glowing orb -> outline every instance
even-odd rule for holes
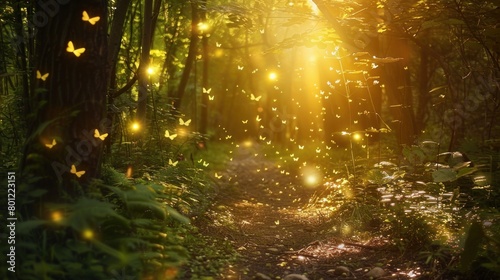
[[[303,169],[302,175],[302,179],[305,186],[310,188],[314,188],[318,187],[321,183],[322,179],[322,175],[320,171],[318,169],[311,167],[307,167]]]
[[[56,222],[60,222],[62,220],[62,216],[63,217],[61,212],[57,211],[53,212],[51,215],[52,221]]]
[[[278,77],[276,72],[270,72],[268,76],[269,79],[273,81],[277,79],[277,77]]]
[[[88,229],[85,229],[82,233],[82,237],[85,239],[89,239],[89,240],[94,238],[94,234],[92,230]]]
[[[140,124],[138,122],[134,122],[133,124],[132,122],[131,129],[134,131],[138,131],[140,128]]]
[[[354,133],[352,137],[353,137],[353,140],[358,141],[362,139],[362,138],[361,134],[357,133]]]
[[[198,30],[203,32],[208,30],[210,27],[210,25],[205,22],[200,22],[199,24],[198,22],[197,28],[198,26]]]

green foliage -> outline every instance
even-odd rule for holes
[[[187,259],[187,252],[183,245],[183,227],[189,225],[189,220],[167,204],[171,203],[168,193],[163,186],[152,184],[142,184],[129,181],[111,168],[105,168],[103,172],[105,180],[95,180],[89,187],[88,195],[77,198],[72,204],[56,204],[47,206],[45,218],[23,220],[17,227],[19,255],[25,256],[19,262],[17,270],[18,276],[23,279],[117,279],[143,277],[158,277],[168,271],[174,270]]]

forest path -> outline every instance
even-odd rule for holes
[[[229,240],[240,255],[239,261],[225,271],[221,279],[280,279],[290,274],[306,275],[308,280],[319,279],[371,279],[364,274],[379,263],[391,264],[392,260],[386,258],[389,252],[382,252],[374,249],[376,245],[382,245],[382,240],[372,240],[368,243],[345,242],[335,236],[325,208],[306,207],[310,198],[318,191],[303,186],[301,180],[292,174],[283,174],[276,164],[262,155],[258,148],[239,148],[221,179],[221,190],[217,200],[208,213],[208,220],[200,228],[203,233],[219,240]],[[342,273],[344,268],[349,269],[343,276]],[[400,277],[391,279],[409,279]]]

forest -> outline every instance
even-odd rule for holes
[[[132,279],[149,280],[194,279],[326,280],[333,279],[500,279],[500,32],[500,1],[446,0],[168,0],[6,0],[0,2],[0,192],[2,203],[0,241],[1,279]]]

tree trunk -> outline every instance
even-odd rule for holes
[[[203,34],[202,41],[201,39],[202,47],[203,60],[202,75],[202,88],[207,89],[209,88],[208,84],[209,66],[209,47],[208,42],[209,38],[207,34]],[[209,97],[208,93],[202,92],[201,99],[201,111],[199,131],[202,134],[207,134],[208,123],[209,103]],[[205,0],[200,1],[202,8],[200,11],[200,21],[203,22],[207,21],[206,14],[206,7],[207,1]]]
[[[150,67],[150,60],[151,40],[153,29],[152,21],[153,13],[153,0],[145,0],[144,5],[144,14],[143,18],[144,20],[143,25],[141,53],[140,63],[138,71],[139,72],[138,77],[138,106],[136,114],[136,120],[139,124],[144,125],[146,116],[146,109],[149,89],[148,88],[149,80],[148,67]]]
[[[184,96],[191,72],[194,63],[196,58],[199,39],[198,25],[200,21],[198,7],[197,2],[193,1],[191,4],[192,14],[192,20],[191,35],[188,53],[181,78],[178,88],[176,96],[174,98],[173,104],[174,110],[179,110]]]
[[[21,170],[22,177],[25,183],[19,192],[26,192],[28,198],[30,190],[47,191],[39,202],[42,206],[50,203],[70,200],[82,191],[75,182],[86,184],[93,178],[98,176],[103,144],[106,139],[104,134],[111,130],[109,119],[105,118],[107,85],[107,12],[106,1],[93,0],[89,1],[70,1],[66,4],[44,5],[42,1],[37,2],[37,13],[52,11],[51,17],[47,16],[44,22],[37,25],[35,71],[49,75],[44,78],[33,81],[37,90],[32,94],[36,110],[34,114],[25,147]],[[27,216],[42,215],[39,210],[44,211],[43,207],[34,209],[27,209]],[[98,21],[91,22],[82,20],[83,11],[87,12],[90,18],[101,17]]]

